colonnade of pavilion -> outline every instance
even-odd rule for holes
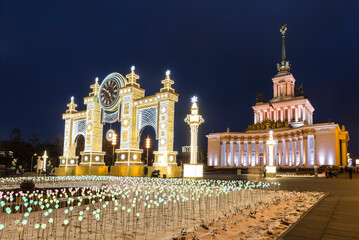
[[[302,122],[307,121],[308,124],[313,124],[313,117],[311,113],[303,106],[301,105],[297,105],[299,106],[287,107],[273,108],[269,110],[262,110],[254,112],[254,122],[255,124],[263,121],[269,119],[276,121],[287,121],[288,123],[295,122]]]
[[[266,144],[266,138],[256,138],[248,137],[250,138],[238,137],[227,137],[227,139],[221,139],[221,144],[220,163],[214,163],[215,166],[263,166],[268,165],[268,147]],[[303,135],[305,136],[285,137],[279,137],[275,138],[274,157],[274,165],[279,166],[314,166],[315,162],[315,135]]]

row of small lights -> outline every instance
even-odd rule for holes
[[[85,111],[71,115],[74,117],[86,116],[85,115],[86,111]]]
[[[147,99],[143,101],[142,100],[138,102],[135,102],[135,105],[146,103],[148,103],[148,101],[150,102],[154,101],[152,98],[148,100],[148,99]],[[158,99],[163,98],[168,96],[167,92],[166,94],[162,94],[157,96],[156,98]]]
[[[69,162],[71,163],[69,164],[75,164],[75,160],[73,159],[72,158]],[[99,155],[98,157],[97,155],[95,158],[95,162],[96,161],[98,162],[100,159]],[[135,160],[138,158],[137,154],[134,154],[133,157],[134,161]],[[121,159],[124,160],[125,158],[125,154],[121,154]],[[170,155],[169,160],[172,162],[174,159],[172,155],[171,157]],[[84,161],[88,161],[88,156],[85,156],[84,159]],[[64,159],[63,158],[62,163],[65,164],[66,160]]]

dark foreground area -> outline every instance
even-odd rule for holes
[[[283,238],[287,240],[296,239],[341,239],[339,240],[359,239],[359,174],[353,174],[353,179],[350,180],[348,174],[342,174],[335,178],[292,177],[272,178],[264,178],[257,176],[251,176],[247,175],[237,176],[236,171],[229,169],[225,169],[205,173],[203,177],[207,178],[229,180],[240,179],[242,180],[271,181],[275,180],[281,183],[281,189],[287,190],[306,191],[322,191],[330,194],[319,203],[298,223]]]

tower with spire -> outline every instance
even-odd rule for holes
[[[314,109],[309,100],[302,95],[302,90],[300,89],[296,93],[295,84],[296,80],[290,71],[291,67],[287,58],[285,45],[287,26],[285,23],[280,29],[282,41],[281,59],[280,63],[277,63],[277,68],[278,72],[272,80],[273,84],[273,98],[268,102],[258,101],[255,106],[252,107],[254,111],[254,124],[259,124],[265,121],[271,126],[277,126],[299,127],[304,125],[313,123],[313,113]],[[259,127],[253,126],[254,130]]]
[[[230,132],[229,130],[222,132],[207,134],[208,142],[208,157],[207,166],[253,169],[260,167],[265,168],[267,177],[275,177],[277,167],[292,168],[314,168],[319,165],[343,165],[346,161],[347,148],[349,139],[349,134],[343,126],[342,130],[339,125],[333,122],[313,124],[313,115],[314,109],[308,98],[304,98],[302,86],[295,88],[295,79],[291,72],[291,66],[287,60],[285,43],[287,36],[287,25],[283,25],[280,29],[281,37],[281,57],[280,61],[277,65],[277,72],[272,79],[273,83],[273,97],[268,101],[263,101],[263,94],[257,93],[257,100],[256,105],[252,106],[254,114],[254,123],[248,126],[244,132]]]

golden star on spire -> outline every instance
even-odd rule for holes
[[[280,30],[281,33],[284,39],[285,36],[285,32],[287,31],[287,24],[286,24],[282,25],[282,26]]]

